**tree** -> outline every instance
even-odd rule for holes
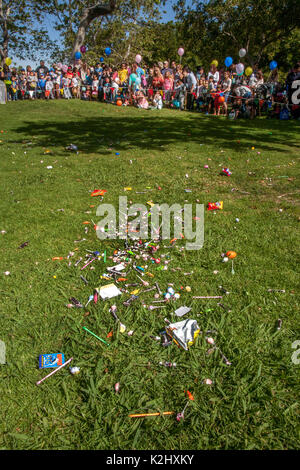
[[[198,54],[202,51],[207,61],[217,57],[224,60],[226,56],[231,55],[237,57],[237,52],[242,48],[247,49],[247,59],[251,65],[257,64],[264,65],[274,56],[274,50],[280,42],[288,40],[295,30],[299,30],[300,18],[300,0],[209,0],[205,2],[198,0],[194,0],[191,6],[187,6],[185,1],[181,0],[177,4],[177,18],[181,21],[188,46],[194,49]]]
[[[76,0],[61,1],[57,0],[47,0],[48,9],[53,15],[53,9],[55,12],[55,28],[62,33],[65,52],[69,54],[74,58],[74,54],[84,44],[95,51],[99,42],[99,37],[104,38],[108,43],[107,45],[118,43],[118,46],[122,45],[120,53],[115,47],[112,48],[114,53],[120,56],[124,54],[128,56],[135,36],[141,26],[159,16],[158,6],[164,3],[164,0],[110,0],[109,4],[95,3],[95,0],[86,0],[82,1]],[[123,51],[125,43],[126,52]]]
[[[47,31],[41,26],[44,13],[41,3],[35,0],[0,0],[0,58],[2,65],[8,56],[11,50],[12,55],[24,59],[24,55],[29,53],[33,59],[43,47],[48,49],[51,44]]]

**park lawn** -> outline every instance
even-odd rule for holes
[[[299,449],[299,365],[292,363],[293,341],[300,340],[299,317],[299,164],[300,123],[261,119],[236,121],[173,110],[147,111],[98,103],[56,101],[10,103],[0,108],[0,185],[1,235],[0,277],[1,281],[0,338],[6,345],[6,365],[0,365],[1,404],[0,409],[0,449]],[[90,196],[93,189],[107,189],[104,201],[118,206],[118,197],[126,195],[134,203],[192,203],[225,202],[223,211],[205,211],[205,241],[202,249],[195,251],[180,250],[186,241],[178,241],[172,249],[165,240],[159,253],[169,255],[168,271],[157,270],[157,265],[148,265],[150,270],[164,292],[171,282],[182,297],[163,309],[147,311],[139,300],[127,308],[122,304],[129,294],[82,309],[66,309],[72,295],[85,304],[94,288],[107,283],[99,277],[113,261],[100,262],[82,272],[73,263],[87,250],[106,250],[109,258],[114,249],[125,246],[121,240],[98,241],[91,222],[88,234],[84,232],[84,221],[97,221],[96,210],[99,200]],[[217,352],[207,356],[208,345],[203,334],[187,352],[173,345],[165,348],[150,338],[164,329],[164,317],[176,321],[173,311],[183,304],[193,308],[186,317],[196,319],[202,331],[217,330],[211,335],[232,365],[228,367]],[[35,383],[49,372],[37,369],[39,354],[63,352],[66,358],[74,357],[72,365],[80,367],[80,375],[72,376],[66,367],[37,387]],[[187,408],[184,421],[177,422],[175,416],[130,419],[127,414],[160,411],[182,411],[187,401],[186,389],[195,396]],[[223,310],[215,300],[192,300],[192,296],[221,296],[220,284],[230,292],[221,301],[231,312]],[[118,307],[117,315],[127,327],[126,334],[120,334],[108,310],[114,302]],[[233,276],[230,263],[222,263],[221,252],[236,250]],[[111,343],[110,348],[83,331],[83,325]],[[177,362],[177,368],[170,369],[157,365],[161,361]],[[79,154],[67,152],[64,147],[72,143],[78,146]],[[52,261],[52,257],[65,257],[77,248],[71,260]],[[219,174],[226,166],[233,172],[230,178]],[[150,292],[141,297],[149,305],[154,294]],[[202,383],[207,377],[213,381],[211,387]],[[80,273],[88,279],[89,285],[82,283]],[[267,289],[284,289],[285,293],[271,292]],[[28,247],[17,249],[24,241],[29,241]],[[120,392],[116,394],[113,387],[120,382]],[[130,282],[136,282],[135,274],[130,273]],[[112,329],[114,334],[108,341],[106,336]],[[279,317],[283,328],[276,330]]]

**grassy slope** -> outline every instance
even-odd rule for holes
[[[7,365],[0,367],[1,400],[0,413],[0,447],[4,449],[234,449],[266,449],[299,448],[299,367],[291,362],[292,342],[299,339],[298,256],[299,192],[296,178],[299,161],[299,122],[236,121],[168,110],[159,112],[113,107],[103,103],[63,102],[20,102],[0,107],[0,158],[1,184],[0,191],[1,229],[8,232],[0,236],[1,246],[0,272],[1,277],[0,336],[7,346]],[[203,330],[218,330],[217,343],[234,365],[227,367],[218,355],[206,356],[207,345],[202,337],[187,353],[172,346],[164,349],[146,336],[163,330],[165,317],[172,318],[173,304],[162,310],[146,311],[138,303],[127,310],[118,299],[120,318],[136,335],[115,335],[109,349],[81,331],[83,324],[104,338],[114,325],[107,303],[89,307],[89,317],[80,309],[67,310],[64,306],[72,295],[86,303],[93,287],[100,285],[99,275],[104,271],[103,262],[84,272],[91,284],[83,285],[78,268],[50,260],[55,256],[65,256],[77,246],[76,260],[87,249],[107,249],[110,256],[119,242],[98,242],[93,229],[85,236],[83,221],[96,218],[89,191],[97,188],[107,188],[106,202],[117,203],[119,195],[128,194],[132,202],[193,202],[224,201],[224,211],[205,213],[205,244],[202,250],[190,252],[163,250],[172,255],[168,271],[152,271],[164,290],[171,281],[178,290],[182,286],[191,285],[192,293],[183,292],[176,306],[189,305]],[[65,369],[38,387],[34,383],[45,374],[37,369],[38,354],[59,351],[74,358],[82,373],[74,378]],[[196,398],[187,409],[185,421],[178,424],[172,417],[129,420],[128,412],[167,410],[181,411],[186,401],[184,392],[188,388]],[[218,285],[224,285],[231,293],[223,302],[233,310],[227,314],[213,301],[192,301],[192,295],[219,295]],[[176,370],[142,368],[135,364],[172,360],[179,364]],[[233,277],[230,264],[220,263],[220,254],[230,249],[238,252]],[[79,146],[79,155],[67,153],[64,149],[70,142]],[[230,179],[219,175],[223,166],[229,167],[233,173]],[[268,293],[267,288],[286,289],[286,294]],[[115,382],[121,382],[121,391],[117,396],[112,388]],[[209,377],[215,382],[212,387],[203,385],[202,380]],[[282,330],[276,331],[277,318],[283,319]],[[30,244],[21,251],[16,248],[28,239]],[[146,194],[134,194],[147,188],[154,188]],[[75,244],[83,236],[88,242]],[[134,191],[123,193],[128,185]],[[184,193],[185,188],[193,189],[192,193]],[[193,276],[182,275],[193,270]]]

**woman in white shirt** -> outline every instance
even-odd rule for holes
[[[218,72],[216,67],[215,65],[211,65],[210,70],[208,74],[207,80],[208,78],[208,81],[211,75],[213,78],[214,83],[216,84],[218,83],[220,78],[219,76],[219,72]]]

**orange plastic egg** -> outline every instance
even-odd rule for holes
[[[238,254],[234,251],[228,251],[226,254],[226,256],[230,259],[234,259],[237,255]]]

